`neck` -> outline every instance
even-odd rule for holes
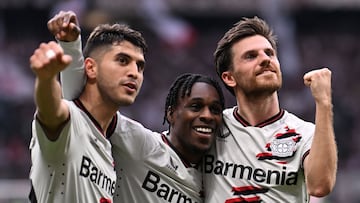
[[[97,95],[91,94],[85,91],[79,98],[82,103],[86,109],[91,115],[98,123],[105,134],[106,134],[107,129],[113,118],[118,110],[118,108],[114,107],[112,107],[112,105],[106,103],[101,97]]]
[[[273,94],[265,96],[252,97],[248,97],[243,95],[237,95],[237,99],[238,113],[241,116],[248,122],[252,125],[254,126],[279,113],[280,110],[278,98],[276,91]]]
[[[187,148],[182,145],[173,137],[176,137],[170,134],[168,141],[169,141],[169,145],[173,148],[183,161],[184,160],[188,165],[189,163],[192,167],[194,164],[196,165],[200,162],[205,152],[194,151],[194,150]]]

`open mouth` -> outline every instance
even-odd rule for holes
[[[127,89],[127,91],[130,91],[132,93],[137,91],[137,87],[135,83],[128,82],[130,83],[125,83],[124,85]]]
[[[203,133],[208,134],[213,133],[213,129],[212,128],[202,127],[197,127],[193,129],[196,129],[194,130],[200,133]]]
[[[128,83],[124,85],[128,87],[128,88],[136,90],[136,85],[132,83]]]

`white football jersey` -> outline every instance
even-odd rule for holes
[[[114,162],[111,153],[111,145],[108,139],[105,138],[98,124],[83,107],[78,101],[77,103],[67,101],[70,112],[70,118],[56,141],[50,141],[46,136],[38,120],[34,119],[32,126],[32,131],[33,135],[30,145],[32,164],[30,175],[32,186],[32,191],[31,195],[32,202],[51,203],[109,203],[113,202],[113,195],[115,190],[116,174],[114,168]],[[108,128],[109,133],[113,132],[117,121],[116,115],[113,120],[113,126]]]
[[[59,45],[63,48],[65,54],[72,56],[72,61],[69,65],[69,67],[60,72],[60,80],[64,98],[68,100],[72,100],[78,98],[85,85],[86,81],[86,75],[83,67],[84,65],[84,60],[82,52],[81,36],[79,35],[77,40],[70,42],[58,41]]]
[[[183,160],[169,142],[166,135],[150,131],[139,123],[124,116],[119,116],[117,128],[115,132],[110,138],[113,149],[113,155],[115,162],[115,166],[117,173],[117,183],[114,198],[114,202],[127,202],[135,203],[139,202],[159,203],[163,202],[182,203],[198,203],[203,202],[202,181],[201,172]]]
[[[303,160],[308,155],[311,145],[314,132],[314,124],[302,120],[287,111],[283,110],[275,116],[256,126],[251,126],[237,114],[237,107],[224,110],[224,118],[225,126],[221,135],[217,137],[216,143],[209,153],[204,158],[203,170],[204,174],[205,202],[217,203],[256,202],[287,202],[291,203],[298,202],[308,202],[309,198],[306,189],[303,167]]]
[[[114,197],[114,202],[137,203],[198,203],[203,202],[202,175],[196,168],[185,162],[167,140],[167,136],[149,130],[139,123],[124,116],[118,113],[118,123],[114,134],[110,137],[117,176],[117,182]],[[73,88],[73,86],[82,87],[84,80],[79,74],[83,68],[81,62],[81,41],[79,37],[76,41],[65,43],[63,42],[59,44],[64,48],[64,52],[73,55],[73,60],[77,63],[71,63],[69,67],[63,71],[61,77],[63,84],[72,84],[70,85],[62,86],[65,98],[70,99],[76,98],[82,88]]]

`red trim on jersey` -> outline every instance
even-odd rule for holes
[[[260,127],[260,128],[273,123],[281,119],[285,112],[283,109],[280,109],[280,112],[268,119],[264,121],[259,123],[259,124],[254,125],[254,127]],[[244,127],[247,127],[252,126],[249,122],[244,119],[238,112],[238,107],[235,107],[233,113],[234,116],[236,120],[240,122]]]
[[[301,168],[304,168],[304,162],[305,158],[309,155],[310,151],[311,150],[309,150],[305,152],[302,158],[301,163]]]
[[[256,158],[267,157],[273,157],[272,153],[268,152],[261,152],[263,153],[258,153],[256,156]]]
[[[255,197],[251,197],[247,198],[243,197],[239,197],[226,200],[225,203],[260,203],[261,201],[260,197],[256,196]]]
[[[106,135],[104,135],[104,131],[101,127],[100,125],[96,120],[85,107],[81,101],[77,98],[78,99],[74,99],[73,101],[76,106],[88,115],[88,116],[96,127],[101,133],[101,134],[107,138],[108,138],[112,135],[115,130],[117,122],[118,116],[117,118],[117,114],[115,114],[110,123],[107,130]]]
[[[226,200],[225,203],[258,203],[262,202],[259,196],[256,195],[260,193],[265,193],[269,191],[269,189],[267,188],[258,187],[254,186],[243,186],[241,187],[233,187],[232,190],[234,196],[240,196],[238,197]]]
[[[285,126],[285,128],[286,132],[284,133],[277,133],[275,136],[276,139],[281,139],[290,137],[294,137],[300,134],[298,133],[297,133],[295,129],[291,129],[287,126]],[[300,135],[299,137],[301,137]],[[295,142],[295,139],[294,140]]]
[[[239,194],[244,194],[246,195],[258,193],[258,191],[263,191],[264,189],[260,187],[252,186],[244,186],[240,187],[233,187],[232,190],[234,192],[238,195]]]
[[[112,203],[111,199],[102,197],[99,201],[101,203]]]

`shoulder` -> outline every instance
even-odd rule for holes
[[[315,128],[315,127],[314,123],[307,121],[306,121],[292,113],[285,111],[285,113],[283,119],[285,120],[283,120],[290,128],[294,128],[295,129],[299,132],[304,135],[313,135]]]
[[[141,123],[124,115],[123,115],[119,112],[117,112],[118,120],[118,125],[122,127],[123,128],[142,128],[146,129]]]
[[[233,107],[227,108],[223,110],[223,113],[224,117],[229,117],[233,115],[234,109],[237,107],[235,106]]]
[[[121,134],[124,135],[128,134],[131,135],[139,135],[160,134],[157,132],[155,132],[149,129],[139,122],[135,120],[123,115],[119,112],[117,113],[118,119],[117,127],[116,131]]]
[[[306,121],[303,119],[292,113],[285,110],[284,113],[285,111],[284,115],[284,119],[288,122],[292,122],[291,123],[297,126],[314,126],[314,123],[310,122],[311,121]]]

